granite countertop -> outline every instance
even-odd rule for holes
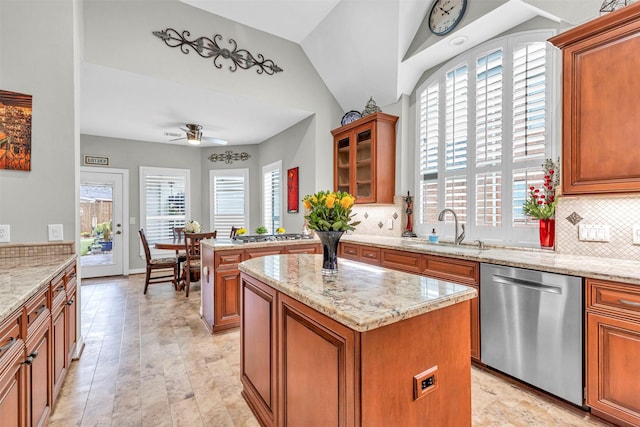
[[[278,240],[258,242],[250,242],[244,243],[228,238],[205,239],[201,241],[201,244],[212,248],[215,250],[232,250],[250,248],[268,247],[278,245],[292,245],[321,243],[319,239],[314,237],[315,238],[310,238],[290,240]]]
[[[583,256],[558,253],[552,250],[503,247],[491,247],[481,250],[478,245],[464,244],[459,246],[443,243],[434,244],[418,238],[379,237],[381,236],[351,234],[342,236],[341,242],[349,242],[379,247],[469,260],[571,275],[599,279],[608,280],[640,285],[640,261]]]
[[[322,255],[275,255],[250,259],[239,264],[240,270],[356,331],[362,332],[380,327],[464,301],[478,296],[476,290],[470,287],[436,279],[339,259],[339,273],[334,276],[323,276],[321,272]]]
[[[24,257],[4,258],[0,259],[0,322],[6,318],[51,281],[57,275],[64,270],[76,260],[76,254],[70,255],[58,255],[34,257]]]

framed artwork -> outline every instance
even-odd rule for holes
[[[13,92],[4,91],[0,90],[0,169],[4,169],[24,171],[30,171],[31,149],[32,98],[32,96]]]
[[[298,176],[299,168],[295,167],[288,170],[287,175],[287,213],[299,213],[299,189]]]

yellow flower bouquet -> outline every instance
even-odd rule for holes
[[[360,221],[351,222],[352,217],[351,210],[355,201],[355,197],[345,192],[339,192],[321,191],[312,195],[306,195],[303,199],[303,204],[309,211],[308,215],[305,215],[309,229],[320,231],[341,231],[354,230],[356,225],[360,224]]]

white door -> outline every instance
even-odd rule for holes
[[[83,278],[119,275],[124,275],[125,254],[128,247],[127,228],[123,221],[124,217],[123,212],[126,188],[123,183],[127,177],[125,171],[87,167],[81,169],[80,192],[80,266]]]

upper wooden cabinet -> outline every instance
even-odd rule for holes
[[[640,135],[640,85],[637,80],[640,62],[640,3],[636,3],[602,17],[595,19],[550,39],[551,43],[562,49],[563,61],[563,157],[562,194],[591,194],[633,192],[640,191],[640,165],[637,154],[637,140]]]
[[[356,203],[392,203],[395,191],[395,127],[398,117],[382,113],[374,113],[349,124],[331,131],[334,139],[334,190],[348,192],[356,197]]]

